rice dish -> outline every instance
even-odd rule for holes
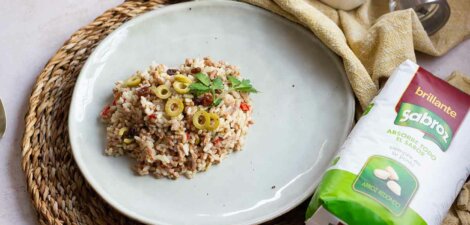
[[[127,155],[136,161],[133,167],[137,174],[142,175],[151,174],[158,178],[165,177],[172,179],[176,179],[181,175],[191,178],[195,173],[207,170],[211,165],[220,163],[229,153],[240,151],[244,144],[244,138],[252,122],[252,103],[249,95],[256,92],[249,80],[241,78],[238,68],[222,61],[216,62],[207,57],[203,59],[188,59],[177,69],[172,69],[160,64],[150,66],[147,71],[142,72],[138,71],[126,81],[117,81],[113,91],[113,102],[105,106],[99,115],[106,126],[106,136],[107,140],[105,154],[111,156],[118,156]]]

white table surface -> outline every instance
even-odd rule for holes
[[[52,55],[74,31],[87,24],[107,9],[119,4],[122,0],[108,0],[104,1],[94,0],[67,0],[55,1],[49,0],[37,1],[33,0],[9,1],[4,0],[0,9],[0,96],[6,108],[8,128],[6,134],[0,141],[0,224],[36,224],[36,216],[31,204],[29,195],[26,189],[25,179],[21,166],[21,151],[20,144],[24,127],[23,118],[27,109],[27,104],[31,89],[37,76]],[[418,63],[428,70],[443,78],[448,76],[455,69],[470,75],[470,40],[467,40],[444,56],[439,58],[430,57],[423,54],[418,54]]]

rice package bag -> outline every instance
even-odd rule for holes
[[[379,94],[368,107],[356,125],[325,173],[309,205],[306,215],[306,225],[440,225],[470,173],[470,119],[468,115],[470,104],[470,96],[431,74],[411,61],[405,61],[395,71]]]

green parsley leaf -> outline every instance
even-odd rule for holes
[[[201,83],[197,82],[199,83],[194,83],[190,84],[189,88],[190,88],[191,91],[202,92],[206,92],[210,90],[210,88],[202,83]]]
[[[192,83],[189,87],[191,92],[198,96],[202,94],[210,92],[214,98],[216,95],[216,90],[223,90],[225,87],[224,83],[220,77],[216,77],[215,79],[211,80],[206,74],[202,73],[198,73],[194,75],[198,82]],[[250,80],[246,79],[240,80],[233,76],[227,76],[227,78],[230,83],[230,90],[233,90],[246,93],[256,93],[258,92],[252,85]],[[217,106],[223,101],[221,98],[215,98],[212,105]]]
[[[216,106],[218,106],[222,101],[222,99],[221,98],[217,98],[213,101],[213,105]]]
[[[237,86],[242,82],[235,77],[233,76],[228,76],[227,78],[230,82],[232,86],[233,87]]]
[[[254,88],[253,87],[250,80],[246,79],[245,79],[241,81],[237,79],[234,77],[230,78],[231,76],[228,78],[232,85],[232,89],[240,92],[253,93],[257,93],[258,91]]]
[[[239,89],[252,87],[252,85],[248,82],[245,81],[247,80],[243,80],[239,85],[235,87],[235,89]]]
[[[211,87],[215,90],[220,90],[224,89],[224,85],[222,79],[218,77],[216,78],[212,81],[212,83]]]
[[[200,82],[206,86],[209,86],[211,84],[211,80],[210,79],[206,74],[202,73],[197,73],[195,76],[196,79],[200,81]]]
[[[253,93],[258,93],[258,91],[254,88],[251,86],[245,86],[243,87],[238,87],[234,89],[238,91],[240,92]]]
[[[246,86],[251,85],[251,81],[247,79],[243,79],[245,80],[242,80],[240,85],[245,85]]]

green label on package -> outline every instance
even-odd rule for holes
[[[452,130],[448,124],[440,117],[431,111],[423,107],[408,103],[402,103],[394,123],[397,125],[410,127],[415,128],[425,133],[424,138],[432,141],[438,145],[443,151],[447,150],[451,142],[453,134]]]
[[[399,163],[391,159],[380,156],[371,156],[353,184],[353,189],[373,199],[381,204],[391,212],[396,215],[400,215],[404,212],[418,187],[418,183],[414,175],[409,170]]]

